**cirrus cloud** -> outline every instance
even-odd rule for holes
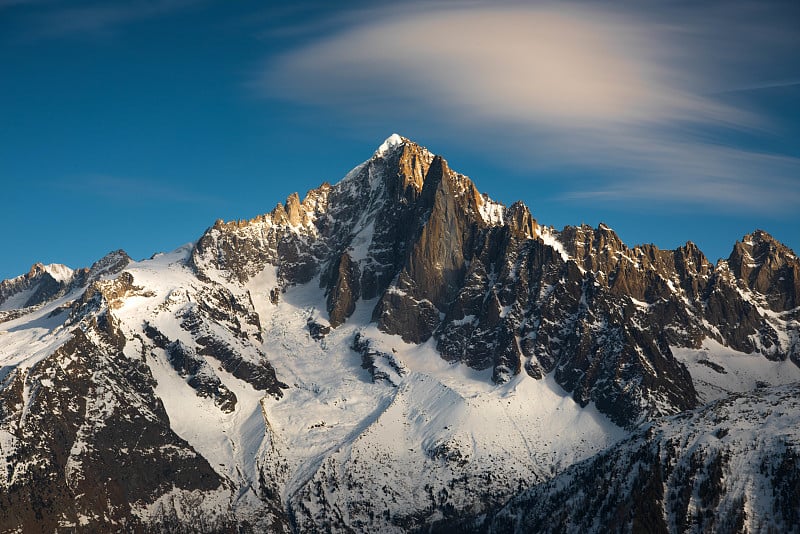
[[[688,82],[684,75],[651,59],[656,52],[650,29],[644,30],[623,16],[611,17],[592,10],[516,7],[472,7],[402,15],[391,14],[291,52],[274,62],[262,80],[264,88],[274,93],[326,103],[361,105],[379,88],[380,94],[398,96],[423,104],[434,101],[455,112],[469,111],[476,118],[579,126],[672,119],[723,118],[733,111],[693,95],[681,86]]]
[[[619,200],[653,197],[686,201],[724,208],[791,209],[800,197],[800,159],[784,155],[770,155],[728,142],[742,132],[772,135],[770,120],[742,106],[735,106],[714,95],[730,86],[758,85],[761,80],[743,77],[769,75],[768,51],[774,57],[800,43],[797,33],[775,26],[765,34],[753,28],[762,14],[752,3],[742,2],[691,13],[675,8],[650,17],[630,4],[498,4],[448,2],[431,7],[413,3],[411,9],[383,8],[362,13],[340,31],[271,59],[256,83],[264,95],[345,112],[351,117],[412,117],[442,137],[458,132],[502,131],[490,140],[514,159],[535,169],[561,164],[620,172],[600,190],[582,191],[581,184],[564,198],[578,199],[596,195]],[[705,27],[703,20],[714,18],[722,29]],[[750,39],[750,48],[737,43],[737,37]]]

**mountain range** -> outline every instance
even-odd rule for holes
[[[406,138],[394,135],[335,185],[324,183],[301,198],[296,194],[256,219],[214,223],[193,244],[138,262],[119,249],[84,269],[37,264],[26,274],[0,283],[0,532],[109,531],[160,532],[787,532],[800,530],[800,258],[761,229],[736,242],[729,257],[714,264],[691,241],[672,251],[648,245],[629,247],[607,225],[554,228],[540,224],[522,202],[502,206],[436,154]]]

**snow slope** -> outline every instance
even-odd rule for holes
[[[86,270],[44,265],[6,285],[0,317],[0,513],[0,531],[37,527],[133,530],[399,532],[430,528],[471,527],[601,531],[606,527],[672,530],[719,525],[724,514],[747,502],[746,516],[731,516],[755,530],[796,525],[791,508],[770,520],[768,510],[783,506],[799,468],[795,451],[797,351],[796,259],[763,232],[738,247],[741,262],[712,266],[693,245],[666,252],[649,245],[629,250],[608,227],[540,228],[524,206],[497,204],[421,146],[395,135],[333,187],[327,183],[251,221],[217,222],[197,242],[137,263],[118,250]],[[30,280],[41,271],[51,285],[31,302]],[[673,418],[653,419],[713,401],[708,407]]]
[[[477,518],[462,525],[464,531],[503,532],[797,532],[800,519],[797,488],[800,481],[800,401],[798,384],[761,389],[731,396],[694,411],[662,419],[644,426],[631,437],[589,460],[575,465],[551,480],[531,488],[513,499],[494,516]]]
[[[231,483],[235,496],[226,498],[239,509],[258,507],[261,473],[266,472],[301,528],[314,528],[331,519],[334,528],[360,524],[372,528],[404,528],[409,516],[432,507],[426,522],[444,518],[442,510],[478,510],[488,494],[497,503],[519,488],[544,479],[622,438],[626,434],[591,407],[582,408],[550,378],[539,381],[522,376],[499,386],[489,380],[491,371],[476,371],[460,363],[448,363],[439,356],[432,343],[416,346],[380,332],[369,320],[373,302],[361,302],[351,319],[318,342],[308,334],[308,319],[324,323],[325,298],[317,280],[287,289],[276,306],[268,298],[276,280],[274,268],[268,267],[245,285],[230,290],[251,301],[259,316],[263,338],[260,348],[275,368],[279,380],[289,386],[279,399],[261,394],[250,385],[215,365],[216,373],[227,388],[236,394],[236,410],[224,414],[210,398],[201,398],[171,366],[165,354],[155,351],[146,359],[174,431],[207,459],[213,468]],[[191,337],[180,327],[180,311],[200,297],[203,287],[186,265],[187,248],[127,267],[136,285],[149,288],[149,295],[129,298],[114,312],[132,339],[146,321],[168,337],[191,343]],[[351,345],[357,333],[371,341],[374,348],[395,355],[393,381],[374,380]],[[345,478],[360,489],[349,492],[334,489]],[[364,504],[364,495],[385,495],[384,500]],[[132,358],[143,349],[134,342],[126,349]],[[480,481],[481,493],[472,489]],[[394,488],[390,496],[381,488]]]
[[[701,349],[673,347],[671,349],[676,358],[685,364],[689,370],[701,400],[708,402],[721,398],[730,394],[747,392],[768,385],[782,385],[800,382],[800,368],[794,363],[788,360],[778,361],[765,360],[760,354],[746,354],[722,345],[712,339],[708,338],[703,341]]]

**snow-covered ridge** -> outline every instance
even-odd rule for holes
[[[714,269],[694,246],[663,252],[648,244],[630,249],[607,227],[542,228],[521,202],[505,208],[437,159],[424,149],[394,134],[367,160],[334,185],[311,190],[302,202],[296,193],[268,214],[249,221],[214,224],[196,243],[132,264],[124,253],[112,253],[89,269],[71,273],[78,282],[26,309],[0,313],[0,508],[8,490],[61,496],[58,521],[87,528],[228,531],[242,525],[265,531],[409,531],[493,509],[528,487],[538,486],[638,431],[635,426],[724,396],[799,381],[797,305],[771,310],[757,287],[745,286],[736,266]],[[107,498],[131,479],[126,469],[136,469],[149,489],[139,494],[132,515]],[[701,436],[700,444],[736,435],[736,421],[715,436]],[[80,487],[101,470],[98,493]],[[0,515],[0,531],[38,523],[9,523]],[[38,466],[47,466],[54,477],[32,477]],[[149,465],[187,467],[147,471]],[[54,440],[47,427],[66,432]],[[141,436],[155,441],[140,448]],[[770,501],[752,505],[768,511]],[[773,423],[764,432],[780,432]]]
[[[374,156],[383,157],[396,148],[404,144],[408,140],[396,133],[393,133],[380,145],[374,153]]]
[[[63,264],[50,264],[46,265],[41,263],[35,263],[27,273],[8,279],[0,281],[3,286],[9,286],[23,281],[27,279],[31,279],[44,273],[48,274],[58,282],[63,282],[68,281],[73,275],[75,271]]]
[[[538,237],[541,238],[544,243],[557,251],[565,262],[569,260],[570,256],[558,238],[558,234],[552,227],[540,226],[538,232]]]
[[[27,273],[1,282],[12,282],[19,281],[26,278],[30,278],[43,273],[47,273],[54,279],[59,282],[64,282],[69,280],[74,275],[74,270],[65,265],[61,264],[49,264],[35,263]]]
[[[647,424],[633,436],[591,459],[575,465],[550,481],[533,487],[511,500],[499,513],[480,517],[471,522],[477,532],[527,532],[550,531],[553,516],[557,515],[567,531],[594,533],[607,532],[608,525],[620,522],[620,511],[624,510],[623,523],[630,525],[648,525],[645,531],[684,532],[794,532],[797,528],[796,480],[798,475],[797,460],[800,447],[798,385],[759,389],[754,392],[731,396],[697,410]]]
[[[34,306],[65,291],[67,286],[71,283],[75,274],[73,270],[61,264],[44,265],[36,262],[31,268],[28,273],[0,282],[0,311],[20,310],[28,306]],[[54,288],[53,281],[57,284]]]
[[[481,194],[480,196],[479,213],[484,222],[493,226],[502,226],[504,223],[505,206],[501,203],[493,201],[487,194]]]
[[[50,264],[44,266],[44,270],[58,282],[66,282],[70,280],[74,274],[74,270],[62,264]]]

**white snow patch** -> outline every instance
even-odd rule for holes
[[[44,267],[44,270],[53,278],[57,281],[62,283],[67,282],[71,279],[74,273],[73,269],[70,268],[62,264],[49,264]]]
[[[200,524],[212,524],[217,517],[224,516],[229,506],[229,490],[223,485],[213,492],[205,491],[189,491],[174,487],[150,504],[134,504],[131,508],[132,514],[143,520],[154,520],[172,518],[173,516],[185,525]]]
[[[373,240],[374,230],[374,220],[371,220],[369,223],[362,227],[352,240],[349,248],[348,253],[354,262],[358,262],[364,260],[368,257],[369,248]]]
[[[550,246],[557,251],[565,262],[569,260],[570,257],[563,245],[558,239],[557,233],[550,227],[539,227],[539,236],[545,244]]]
[[[503,204],[494,201],[485,194],[481,194],[481,198],[482,202],[479,206],[479,213],[485,223],[495,226],[504,225],[504,220],[505,207]]]
[[[38,286],[34,286],[18,292],[12,295],[6,300],[0,304],[0,311],[4,311],[22,309],[30,298],[31,298],[38,288]]]
[[[272,290],[280,289],[280,284],[278,278],[278,268],[268,264],[264,269],[249,280],[245,287],[250,293],[251,300],[256,312],[260,318],[266,317],[274,306],[270,300],[270,294]]]
[[[393,133],[381,144],[375,152],[373,156],[384,156],[394,148],[403,144],[406,141],[399,134]]]
[[[69,318],[69,311],[62,308],[78,296],[78,292],[71,292],[70,294],[51,302],[20,317],[2,323],[3,333],[3,342],[0,346],[0,367],[23,367],[28,368],[50,355],[59,347],[71,337],[70,330],[63,328],[63,323]]]
[[[800,381],[800,368],[789,360],[775,362],[767,359],[759,353],[748,354],[736,351],[720,344],[711,338],[705,338],[701,349],[691,349],[679,347],[671,347],[672,352],[678,360],[685,364],[690,372],[701,400],[708,402],[725,396],[730,393],[751,391],[759,385],[783,385]]]

